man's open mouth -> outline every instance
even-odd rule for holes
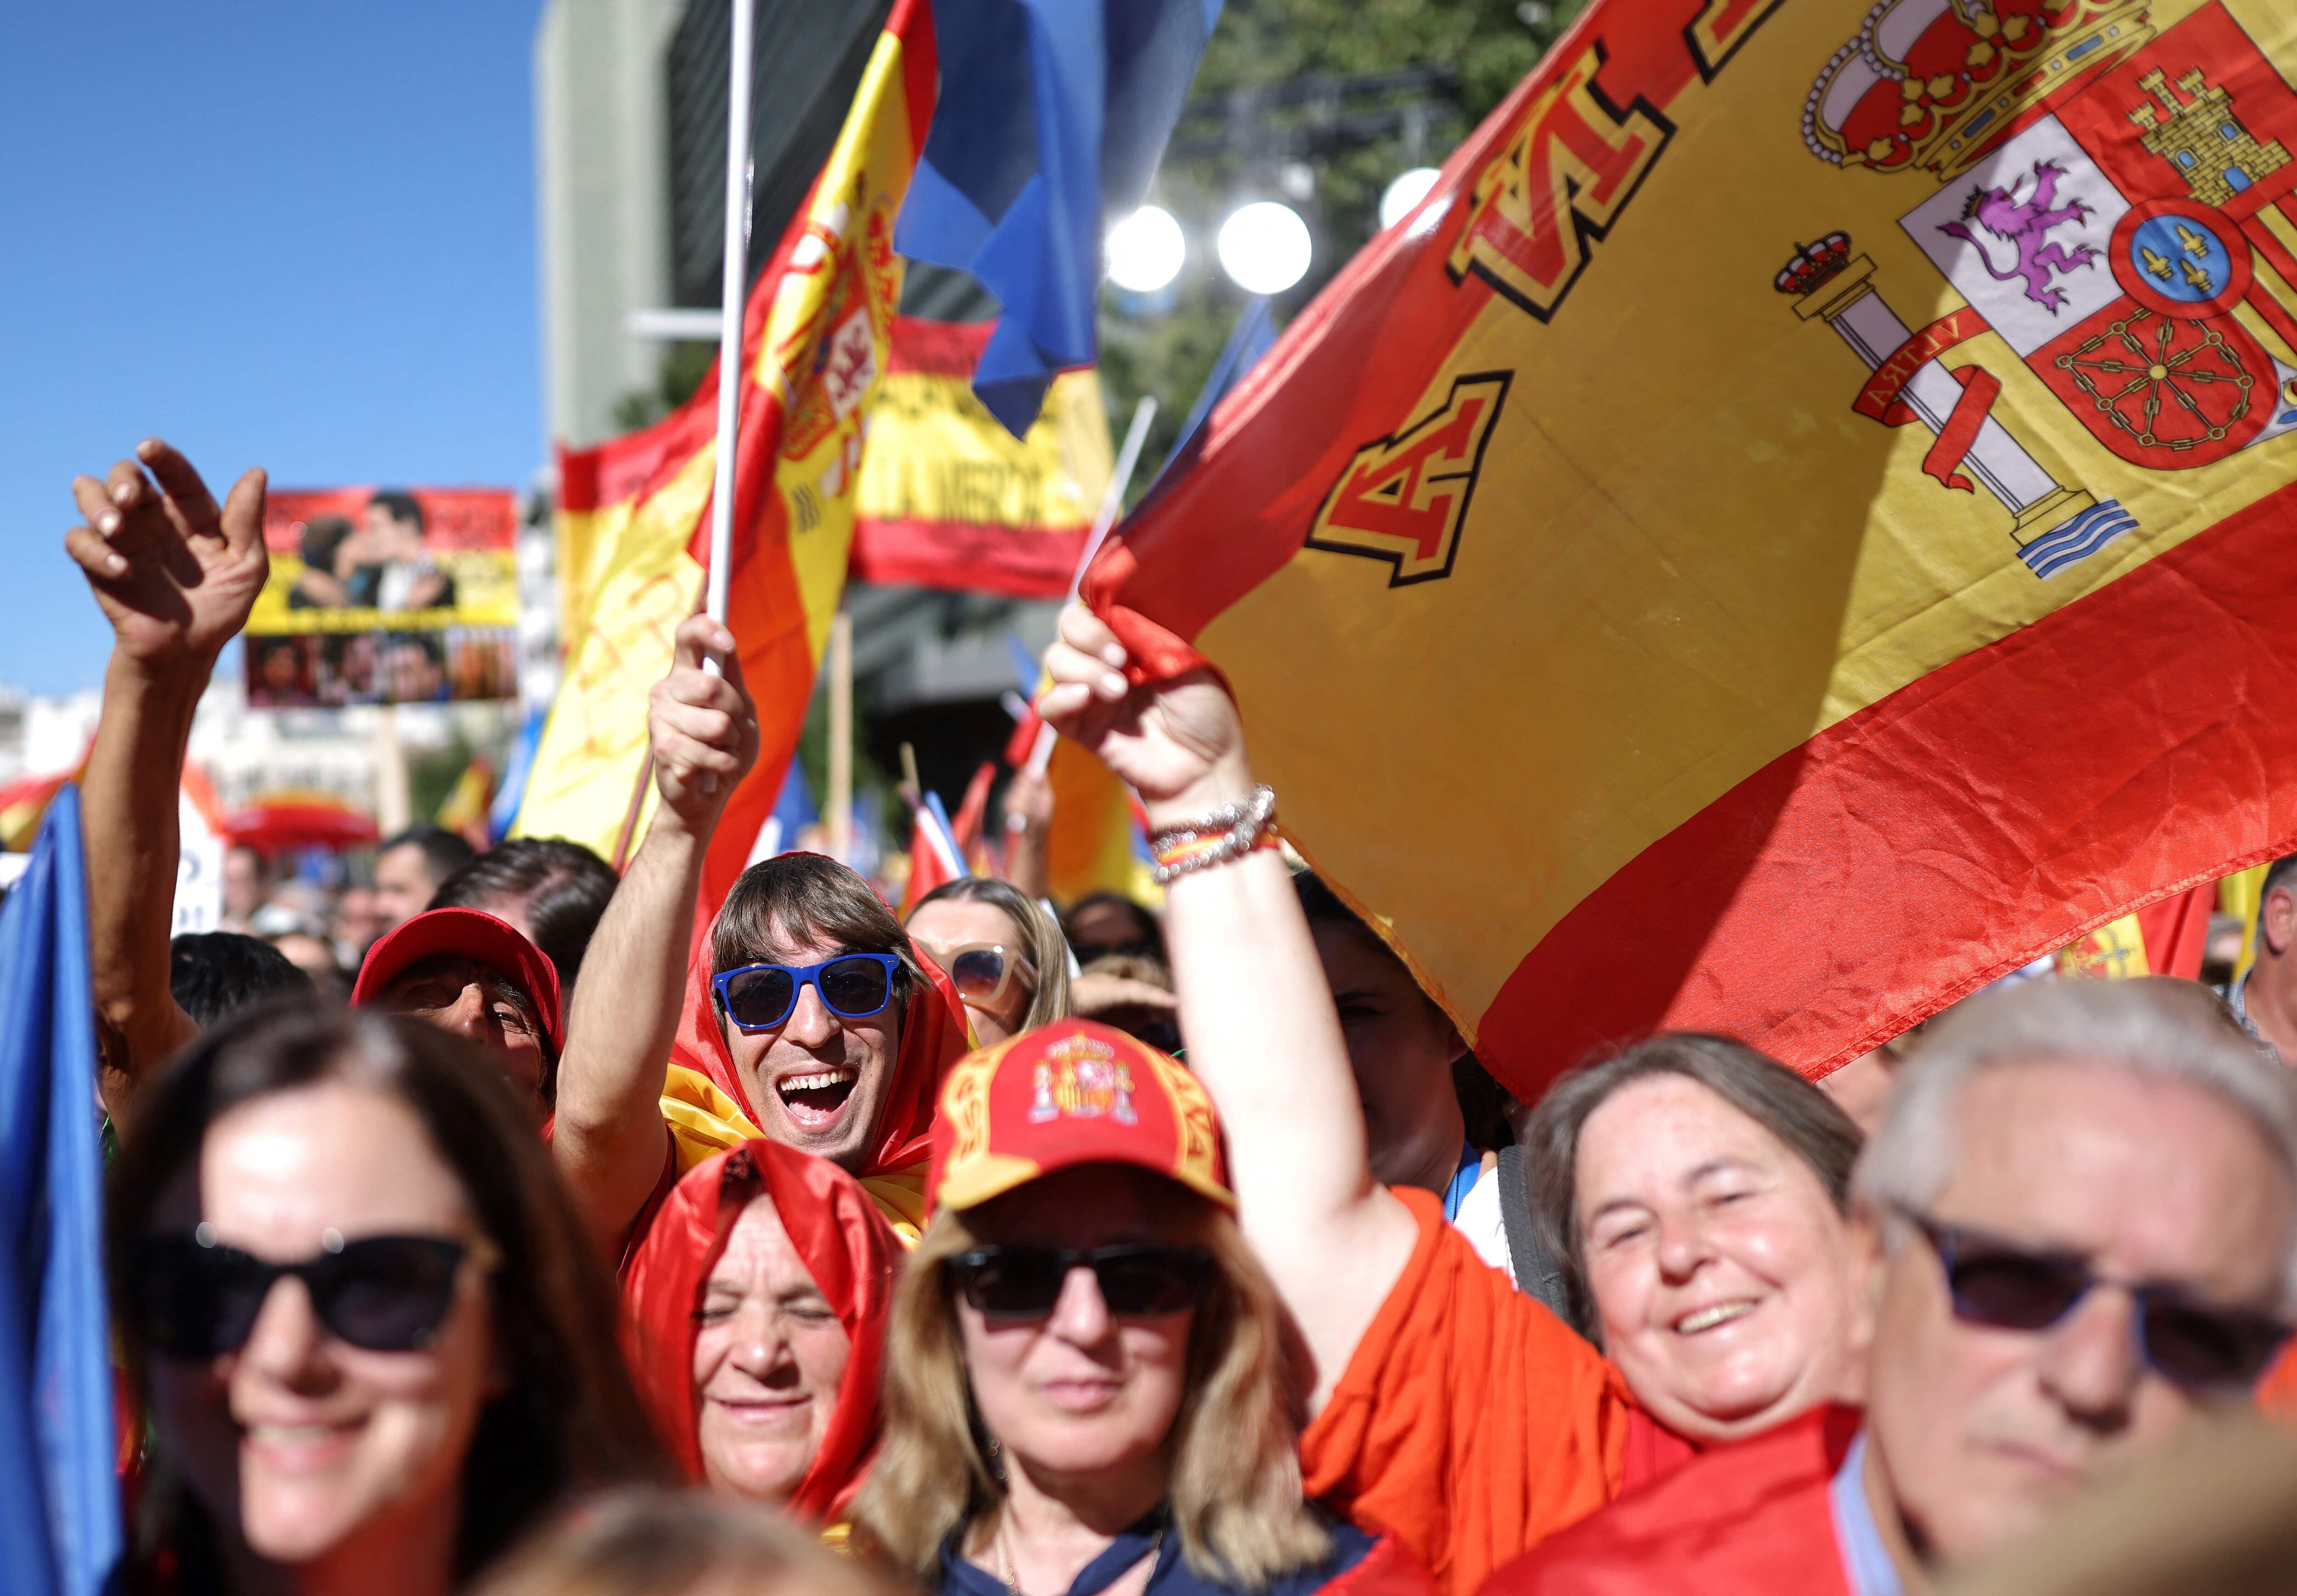
[[[834,1123],[852,1095],[858,1078],[857,1070],[841,1067],[784,1078],[776,1083],[776,1090],[790,1119],[803,1130],[824,1129]]]

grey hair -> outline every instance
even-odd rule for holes
[[[1877,1219],[1899,1207],[1926,1208],[1947,1185],[1955,1166],[1954,1109],[1964,1086],[1982,1072],[2069,1060],[2159,1080],[2181,1080],[2216,1094],[2258,1129],[2297,1189],[2297,1091],[2285,1065],[2246,1033],[2210,989],[2186,982],[2155,978],[2030,983],[1964,1003],[1928,1031],[1898,1074],[1887,1115],[1855,1167],[1853,1200]],[[2284,1263],[2284,1306],[2297,1309],[2297,1212],[2292,1212],[2291,1253]]]

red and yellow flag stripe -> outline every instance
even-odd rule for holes
[[[1982,15],[1905,0],[1600,0],[1450,162],[1428,200],[1354,259],[1212,419],[1203,456],[1095,565],[1087,591],[1155,670],[1209,657],[1232,682],[1290,837],[1391,936],[1499,1074],[1527,1093],[1593,1048],[1667,1025],[1729,1032],[1819,1075],[1988,980],[2128,913],[2297,843],[2297,649],[2273,620],[2297,594],[2297,391],[2282,386],[2297,366],[2297,13],[2258,0],[2005,0]],[[2157,234],[2190,268],[2160,287]]]
[[[836,146],[747,300],[728,618],[759,714],[762,746],[753,773],[730,797],[704,874],[704,924],[745,865],[794,746],[844,583],[855,520],[862,412],[883,374],[902,277],[891,232],[926,136],[938,86],[930,6],[923,0],[898,0],[879,37]],[[717,384],[713,370],[685,407],[654,427],[590,450],[561,453],[560,563],[571,617],[567,676],[539,747],[515,834],[572,836],[611,856],[642,830],[652,794],[643,792],[646,693],[669,668],[675,624],[697,607],[708,552]]]

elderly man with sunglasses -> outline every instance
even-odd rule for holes
[[[1866,1410],[1827,1409],[1716,1452],[1552,1539],[1486,1583],[1494,1595],[1643,1588],[1901,1596],[2027,1534],[2072,1495],[2164,1445],[2200,1412],[2243,1403],[2285,1340],[2297,1294],[2297,1098],[2287,1078],[2200,988],[2166,981],[2039,983],[1972,1003],[1933,1029],[1901,1074],[1887,1118],[1857,1166],[1853,1196],[1874,1257],[1874,1312]]]

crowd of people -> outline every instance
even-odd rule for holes
[[[75,489],[85,521],[66,540],[115,633],[100,729],[82,779],[103,1108],[119,1129],[106,1230],[124,1378],[120,1474],[138,1592],[883,1592],[926,1587],[950,1596],[1414,1596],[1662,1591],[1918,1592],[2046,1533],[2053,1516],[2223,1419],[2271,1403],[2297,1304],[2297,1094],[2279,1057],[2297,1035],[2297,862],[2268,879],[2255,967],[2230,995],[2167,979],[2029,983],[1981,996],[1826,1083],[1720,1036],[1659,1033],[1590,1060],[1527,1105],[1504,1092],[1378,932],[1287,857],[1233,703],[1209,671],[1148,681],[1091,610],[1065,610],[1040,710],[1139,794],[1166,891],[1161,916],[1114,898],[1052,909],[1022,882],[960,878],[897,915],[867,880],[814,852],[753,863],[720,905],[700,903],[702,860],[759,736],[730,633],[693,616],[648,706],[656,817],[621,876],[572,843],[512,842],[482,854],[437,831],[394,837],[331,923],[265,931],[260,863],[235,863],[235,931],[169,940],[177,784],[193,702],[263,581],[259,473],[217,502],[183,457],[157,441]]]

